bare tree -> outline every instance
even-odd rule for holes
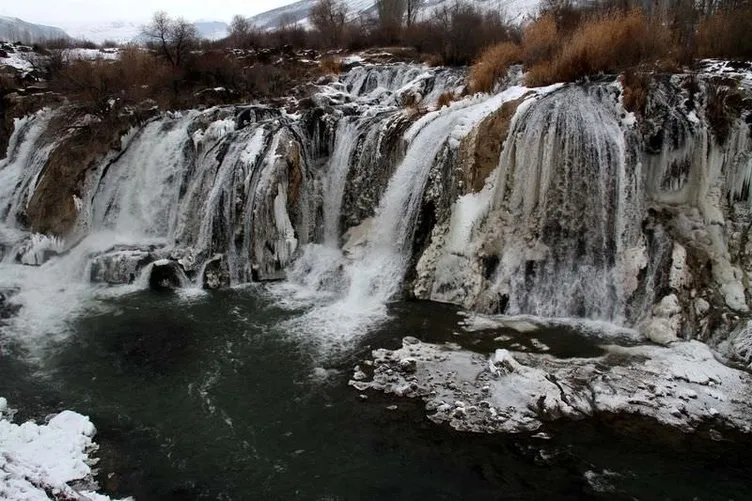
[[[194,47],[197,41],[197,34],[196,27],[191,23],[182,18],[172,19],[163,11],[158,11],[154,15],[150,24],[143,27],[142,32],[143,36],[156,46],[162,56],[163,56],[175,67],[181,66],[192,47]]]
[[[253,26],[249,19],[240,15],[235,15],[232,19],[228,30],[229,32],[229,38],[235,48],[249,48],[254,45],[254,41],[255,35]]]
[[[419,12],[424,5],[424,0],[405,0],[406,25],[409,29],[417,20]]]
[[[387,44],[396,40],[399,36],[406,10],[406,0],[377,0],[376,5],[379,22],[379,29]]]
[[[347,7],[339,0],[318,0],[311,10],[310,17],[313,25],[323,38],[324,42],[333,47],[339,46],[342,40],[347,19]]]

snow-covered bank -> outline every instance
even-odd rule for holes
[[[460,431],[487,432],[519,432],[536,430],[546,422],[563,418],[580,419],[600,414],[618,414],[642,416],[685,431],[693,431],[706,422],[721,429],[735,429],[747,433],[752,432],[752,375],[718,363],[708,345],[695,341],[675,343],[669,347],[643,345],[627,347],[607,344],[601,346],[605,353],[598,357],[560,359],[544,351],[537,353],[498,349],[489,356],[465,350],[453,344],[441,345],[424,343],[408,336],[399,350],[378,349],[372,352],[373,359],[366,362],[368,373],[373,368],[371,377],[358,366],[350,384],[359,391],[376,390],[401,396],[424,399],[432,421],[449,424]]]
[[[19,425],[12,422],[13,414],[4,398],[0,397],[0,499],[14,500],[45,501],[51,499],[71,501],[107,501],[109,497],[96,493],[97,485],[93,478],[95,473],[92,468],[97,461],[89,456],[98,448],[92,439],[96,431],[89,418],[71,411],[64,411],[51,418],[47,424],[39,425],[30,421]]]

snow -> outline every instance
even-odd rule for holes
[[[292,22],[305,27],[311,26],[308,15],[315,0],[304,0],[259,14],[250,19],[253,24],[262,29],[273,29],[278,27],[284,18]],[[496,11],[501,12],[507,21],[517,23],[523,22],[536,14],[540,4],[540,0],[484,0],[471,0],[467,2],[480,9],[486,11]],[[345,0],[348,16],[352,19],[356,19],[360,16],[375,12],[375,0]],[[431,0],[419,13],[419,19],[430,19],[436,16],[440,10],[453,4],[455,0]]]
[[[111,498],[86,490],[78,491],[67,484],[74,481],[83,482],[89,489],[94,487],[92,467],[97,462],[88,456],[98,448],[92,439],[96,431],[94,426],[87,417],[68,410],[62,412],[51,418],[47,424],[39,425],[31,421],[19,425],[12,422],[6,399],[0,397],[0,499],[37,501],[48,500],[47,492],[56,493],[59,499],[84,501],[91,500],[103,501]]]
[[[748,89],[752,88],[752,63],[746,62],[715,59],[705,59],[698,62],[699,73],[738,79],[741,86]]]
[[[661,423],[687,431],[696,430],[703,422],[748,433],[752,431],[752,376],[719,363],[708,346],[696,341],[674,343],[671,347],[641,345],[628,347],[606,344],[599,346],[606,353],[600,357],[559,359],[549,354],[497,349],[489,356],[461,349],[455,345],[424,344],[414,338],[404,338],[402,348],[395,350],[378,349],[372,352],[373,377],[369,382],[360,369],[349,383],[359,391],[373,390],[425,400],[430,420],[448,424],[461,431],[486,432],[511,432],[536,431],[544,422],[561,419],[579,419],[601,413],[636,415],[651,418]]]
[[[9,66],[18,70],[25,74],[33,70],[33,64],[29,60],[25,58],[18,52],[10,53],[9,52],[8,57],[0,57],[0,66]]]
[[[97,60],[101,59],[106,60],[115,60],[119,58],[119,49],[95,49],[73,48],[64,50],[63,57],[68,60]]]

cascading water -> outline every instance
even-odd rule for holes
[[[399,64],[354,69],[336,82],[322,86],[312,100],[319,107],[296,114],[260,107],[219,108],[158,116],[132,128],[120,145],[84,173],[73,196],[78,211],[75,229],[62,238],[34,236],[20,228],[23,212],[44,169],[48,152],[75,132],[75,128],[51,142],[44,135],[51,111],[20,122],[0,172],[5,260],[41,265],[51,254],[68,252],[42,267],[65,269],[65,279],[129,285],[163,259],[178,264],[193,285],[215,287],[286,278],[285,284],[269,287],[285,302],[313,309],[296,323],[306,334],[315,331],[330,342],[348,339],[384,316],[385,304],[399,296],[410,264],[418,257],[416,296],[496,312],[595,318],[621,322],[634,306],[628,302],[637,288],[647,286],[640,273],[657,247],[666,262],[668,244],[647,242],[641,226],[647,200],[662,204],[696,204],[709,191],[739,198],[749,178],[748,138],[734,129],[728,156],[713,146],[706,132],[687,137],[685,148],[670,148],[646,158],[617,96],[620,86],[612,84],[529,89],[515,86],[497,95],[468,97],[436,111],[435,99],[445,91],[460,95],[462,74],[454,71]],[[421,243],[415,244],[416,223],[429,212],[440,220],[421,225]],[[499,164],[480,193],[471,193],[493,165],[500,150]],[[480,153],[470,144],[476,140],[505,142]],[[700,208],[706,220],[716,220],[715,201]],[[725,245],[719,228],[710,233],[717,251]],[[734,268],[720,266],[719,281],[736,275]],[[489,151],[495,152],[478,169],[469,165]],[[641,310],[650,310],[654,295],[647,294]],[[654,265],[648,272],[658,278],[663,271]],[[709,169],[688,168],[703,161]],[[734,284],[734,304],[742,295]],[[478,128],[490,118],[489,130]],[[506,119],[505,104],[514,106]],[[733,187],[717,188],[722,180]]]
[[[435,271],[429,294],[432,299],[459,302],[471,307],[480,303],[485,309],[510,314],[530,314],[548,317],[576,317],[609,320],[622,319],[627,298],[622,286],[623,276],[636,273],[630,260],[642,244],[638,222],[642,208],[640,163],[627,167],[630,150],[608,88],[596,87],[590,91],[577,87],[541,92],[521,104],[510,124],[509,134],[501,154],[498,167],[481,193],[463,196],[455,205],[445,239],[447,248],[432,260]]]
[[[193,113],[179,118],[153,121],[137,132],[123,153],[112,163],[104,167],[103,175],[91,198],[91,228],[93,232],[108,230],[120,235],[132,235],[134,243],[144,242],[151,238],[159,238],[165,240],[173,235],[175,226],[183,172],[192,161],[188,154],[187,142],[191,139],[185,131],[195,118]]]
[[[509,313],[530,313],[542,316],[573,316],[604,319],[619,318],[625,301],[618,289],[617,261],[625,247],[623,218],[635,212],[626,206],[623,192],[634,188],[635,178],[628,176],[626,165],[627,148],[623,132],[612,109],[581,89],[573,87],[554,94],[522,112],[512,126],[511,137],[502,155],[493,208],[506,211],[503,223],[513,232],[506,235],[499,255],[503,256],[495,280],[497,290],[509,296]]]
[[[324,200],[324,244],[330,247],[339,247],[340,227],[340,216],[346,181],[354,150],[357,145],[358,135],[358,125],[345,118],[340,123],[337,129],[334,150],[328,167],[329,173],[327,173]]]

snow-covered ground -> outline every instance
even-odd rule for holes
[[[698,65],[700,74],[708,74],[716,76],[720,76],[739,80],[741,86],[748,89],[752,87],[752,62],[742,61],[735,61],[716,59],[706,59],[700,61]]]
[[[142,27],[150,22],[150,18],[143,18],[132,20],[115,20],[99,22],[82,22],[63,24],[66,30],[73,38],[86,40],[101,44],[106,41],[113,41],[119,43],[126,43],[138,41],[141,37]],[[216,40],[227,36],[228,24],[222,21],[207,21],[201,20],[194,23],[200,37],[211,40]]]
[[[33,422],[26,422],[20,425],[12,422],[13,413],[5,398],[0,397],[0,499],[19,501],[48,501],[51,495],[56,499],[64,499],[68,501],[106,501],[111,498],[95,492],[97,486],[93,479],[94,472],[91,468],[97,463],[89,455],[98,449],[92,438],[96,431],[89,418],[71,411],[64,411],[54,416],[45,424],[39,425]]]
[[[91,60],[102,59],[113,60],[118,59],[120,50],[116,48],[100,49],[94,49],[75,48],[71,49],[66,49],[64,52],[65,59],[70,60],[78,59]]]
[[[8,53],[8,57],[0,57],[0,66],[8,66],[16,69],[20,71],[25,74],[33,70],[33,65],[29,59],[23,56],[23,53],[15,52],[11,53]]]

